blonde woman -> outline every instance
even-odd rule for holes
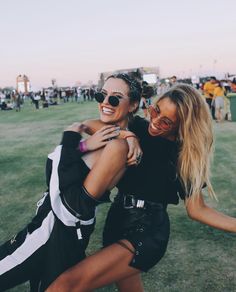
[[[139,138],[143,153],[143,157],[139,166],[128,169],[118,185],[119,192],[110,209],[106,220],[103,239],[104,243],[104,249],[87,258],[63,274],[51,285],[47,291],[71,291],[89,291],[116,282],[120,291],[143,291],[140,275],[141,271],[147,271],[159,262],[165,253],[169,236],[169,219],[166,209],[168,204],[178,204],[180,198],[184,200],[188,215],[193,219],[225,231],[236,232],[236,219],[223,214],[206,205],[202,195],[202,188],[206,187],[210,196],[215,197],[210,180],[210,163],[213,142],[212,121],[208,106],[202,96],[192,86],[178,84],[165,93],[150,110],[150,123],[137,116],[129,125],[129,130]],[[96,121],[91,123],[96,129]]]

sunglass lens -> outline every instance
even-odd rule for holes
[[[95,99],[98,103],[102,103],[103,102],[105,98],[103,94],[99,92],[95,94]]]
[[[119,105],[119,98],[116,96],[111,96],[110,95],[109,100],[110,105],[115,107]]]
[[[163,122],[160,122],[162,128],[167,131],[170,129],[170,124],[166,124],[168,123],[161,121]]]
[[[115,107],[119,105],[119,98],[116,96],[109,96],[109,97],[108,101],[110,105]],[[104,94],[103,94],[100,92],[99,92],[95,94],[95,99],[98,103],[102,103],[103,102],[105,98]]]

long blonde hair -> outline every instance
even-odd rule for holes
[[[192,86],[185,84],[177,84],[163,94],[159,100],[165,98],[169,98],[177,107],[179,126],[177,133],[177,138],[180,147],[179,150],[177,166],[177,171],[183,186],[187,195],[192,198],[196,198],[201,193],[202,187],[206,184],[210,196],[216,198],[215,194],[210,181],[210,166],[213,150],[213,133],[212,120],[208,105],[207,104],[201,94]]]

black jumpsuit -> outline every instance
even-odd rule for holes
[[[43,291],[64,271],[85,258],[85,251],[91,234],[94,228],[95,220],[95,207],[99,202],[92,199],[83,187],[83,182],[89,171],[89,169],[81,158],[82,153],[77,148],[82,135],[74,132],[65,132],[62,140],[61,145],[57,146],[53,153],[49,154],[46,167],[46,175],[48,190],[43,197],[38,203],[38,209],[36,215],[26,227],[8,241],[0,246],[0,292],[30,280],[31,284],[31,291]]]

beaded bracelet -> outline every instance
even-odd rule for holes
[[[87,147],[86,142],[85,140],[81,140],[79,144],[79,150],[83,153],[84,153],[88,151]]]

